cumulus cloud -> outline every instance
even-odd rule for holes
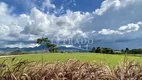
[[[103,29],[97,33],[104,35],[108,35],[119,34],[123,34],[123,33],[118,31],[107,29]]]
[[[142,24],[142,22],[138,22],[137,24],[132,23],[127,25],[128,26],[122,26],[118,29],[121,31],[130,32],[134,31],[138,31],[140,27],[139,25]]]
[[[107,12],[107,10],[113,9],[114,10],[118,10],[118,9],[126,7],[136,2],[139,2],[141,0],[135,1],[137,0],[106,0],[102,2],[101,7],[100,9],[96,9],[94,13],[98,15],[102,15],[103,13]]]
[[[135,32],[139,30],[140,26],[142,23],[142,22],[139,22],[135,24],[134,23],[130,23],[130,24],[123,26],[119,26],[121,27],[117,29],[119,30],[117,30],[103,29],[100,31],[98,31],[99,34],[106,35],[114,35],[118,34],[118,35],[132,32]]]
[[[110,8],[115,7],[119,7],[120,5],[120,1],[118,0],[105,0],[104,3],[103,1],[100,9],[96,9],[94,13],[98,15],[101,15],[105,12]]]
[[[68,10],[67,13],[68,14],[65,14],[59,17],[54,16],[56,15],[51,15],[47,13],[44,13],[35,8],[34,7],[31,11],[31,12],[28,24],[25,27],[22,33],[27,34],[40,35],[44,36],[45,35],[49,37],[62,37],[60,38],[73,37],[75,35],[80,33],[81,35],[80,27],[82,22],[87,20],[89,15],[88,13],[81,14],[80,12],[73,12]]]

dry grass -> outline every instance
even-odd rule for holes
[[[110,67],[104,64],[100,63],[93,63],[83,62],[76,60],[72,60],[70,59],[63,63],[64,62],[58,62],[60,61],[54,62],[46,62],[42,64],[40,63],[35,62],[21,61],[17,63],[10,66],[9,66],[4,62],[0,64],[0,80],[142,80],[142,67],[139,62],[135,61],[129,61],[125,60],[125,61],[119,64],[119,65],[112,69],[110,69]],[[13,58],[11,62],[15,60]]]

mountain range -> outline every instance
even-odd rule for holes
[[[8,47],[4,48],[0,48],[0,51],[5,52],[9,52],[17,50],[28,51],[42,51],[43,50],[43,46],[37,46],[39,47],[29,48],[17,48],[19,47],[12,48]],[[84,52],[89,51],[89,49],[85,49],[77,47],[72,47],[74,46],[69,47],[63,46],[59,46],[58,49],[60,51],[75,51]]]

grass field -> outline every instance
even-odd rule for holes
[[[118,64],[118,63],[123,61],[125,56],[123,55],[117,55],[105,54],[89,53],[49,53],[51,54],[47,53],[43,53],[45,54],[30,54],[21,55],[16,57],[16,61],[22,60],[26,60],[39,62],[42,61],[42,57],[41,59],[42,55],[43,55],[43,61],[47,61],[52,62],[50,61],[54,62],[52,61],[59,61],[57,60],[62,61],[64,61],[68,59],[74,59],[82,61],[92,62],[95,61],[93,62],[97,62],[101,63],[100,62],[108,64],[109,66],[113,66],[117,64]],[[130,60],[136,60],[140,62],[142,62],[142,57],[138,56],[129,55],[126,57]],[[10,57],[8,58],[1,58],[0,60],[1,62],[6,59],[8,60],[6,61],[9,61],[14,57]]]
[[[142,80],[142,74],[141,76],[142,70],[142,65],[138,62],[142,62],[142,58],[140,56],[142,55],[129,55],[126,57],[130,60],[138,60],[136,61],[128,61],[124,55],[115,55],[107,54],[87,53],[63,53],[65,54],[57,53],[43,53],[45,54],[29,54],[21,55],[1,56],[0,61],[2,62],[0,65],[0,80],[45,80],[90,80]],[[44,63],[39,62],[42,60],[41,57],[43,55]],[[118,63],[119,61],[121,64],[122,65],[117,65]],[[61,61],[63,62],[56,62],[57,60]],[[92,62],[94,61],[97,63],[89,63]],[[6,63],[1,61],[5,61],[6,59]],[[30,61],[35,61],[33,62],[28,62]],[[125,58],[125,63],[124,60],[124,56]],[[71,60],[72,59],[77,59],[75,60]],[[69,59],[71,59],[70,60],[66,60]],[[24,61],[27,60],[29,61]]]

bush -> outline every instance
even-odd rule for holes
[[[114,54],[114,53],[113,49],[109,48],[103,48],[97,47],[97,48],[96,50],[94,46],[92,49],[93,50],[88,52],[99,53],[103,53],[110,54]]]
[[[131,51],[130,49],[128,53],[131,54],[142,54],[142,49],[132,49]]]

